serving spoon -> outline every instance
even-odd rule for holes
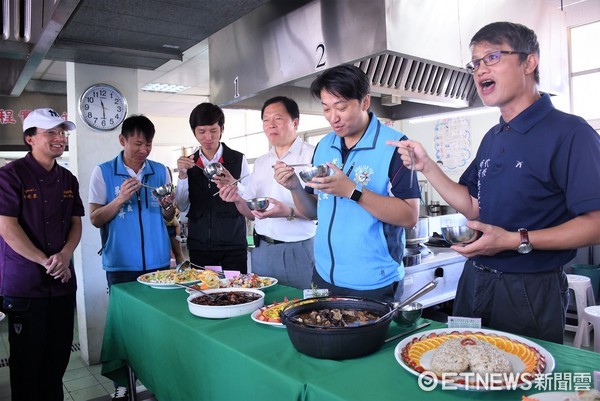
[[[224,273],[213,270],[193,263],[188,260],[184,260],[184,261],[178,264],[175,268],[176,273],[180,273],[187,269],[189,269],[192,267],[202,270],[207,270],[215,273],[220,278],[225,278],[225,277]]]
[[[430,282],[417,291],[412,295],[405,300],[399,303],[394,303],[394,307],[390,311],[383,315],[373,322],[374,324],[386,318],[400,309],[414,301],[432,290],[437,286],[437,279]]]

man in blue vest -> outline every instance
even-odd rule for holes
[[[168,204],[169,200],[159,199],[153,194],[151,188],[171,184],[167,167],[160,163],[147,159],[151,151],[155,130],[153,123],[146,116],[136,115],[127,118],[123,123],[119,140],[124,149],[114,158],[95,167],[90,180],[89,198],[90,218],[93,225],[101,229],[102,245],[102,262],[107,278],[109,288],[114,284],[135,281],[140,275],[163,268],[169,268],[171,249],[165,221],[173,219],[176,210]],[[126,386],[118,385],[113,399],[127,400]]]
[[[314,243],[315,267],[313,282],[318,288],[326,288],[334,295],[354,295],[389,301],[395,301],[402,293],[404,237],[403,227],[413,227],[418,220],[420,193],[416,179],[407,168],[403,167],[401,158],[386,145],[386,141],[407,139],[403,134],[380,123],[376,116],[370,112],[370,84],[366,75],[354,65],[340,65],[327,70],[317,77],[311,86],[312,95],[321,101],[324,113],[333,130],[318,143],[313,159],[313,165],[327,164],[333,171],[330,176],[314,178],[306,184],[306,191],[302,187],[292,167],[280,162],[275,165],[275,179],[290,190],[296,206],[305,217],[319,219]]]

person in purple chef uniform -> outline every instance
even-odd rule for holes
[[[0,274],[0,293],[3,297],[3,310],[7,315],[10,350],[9,365],[12,400],[43,400],[60,401],[64,399],[62,379],[69,361],[73,338],[75,305],[77,288],[72,255],[81,238],[84,209],[79,193],[78,179],[68,170],[57,163],[67,146],[69,131],[76,129],[75,124],[62,118],[60,114],[49,108],[40,108],[30,112],[23,120],[24,142],[29,151],[24,157],[13,161],[0,168]]]

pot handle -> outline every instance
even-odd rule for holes
[[[410,296],[405,300],[401,302],[397,302],[393,303],[393,309],[399,309],[409,304],[424,295],[432,290],[438,285],[437,278],[427,284]]]

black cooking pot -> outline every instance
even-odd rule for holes
[[[280,313],[282,322],[287,328],[288,335],[295,348],[300,352],[316,358],[339,360],[356,358],[368,355],[377,351],[384,343],[389,326],[394,314],[390,314],[383,319],[358,326],[336,327],[315,326],[297,322],[293,318],[297,315],[315,310],[336,308],[369,311],[380,317],[391,311],[394,306],[379,301],[356,297],[323,297],[297,301],[290,304]]]

